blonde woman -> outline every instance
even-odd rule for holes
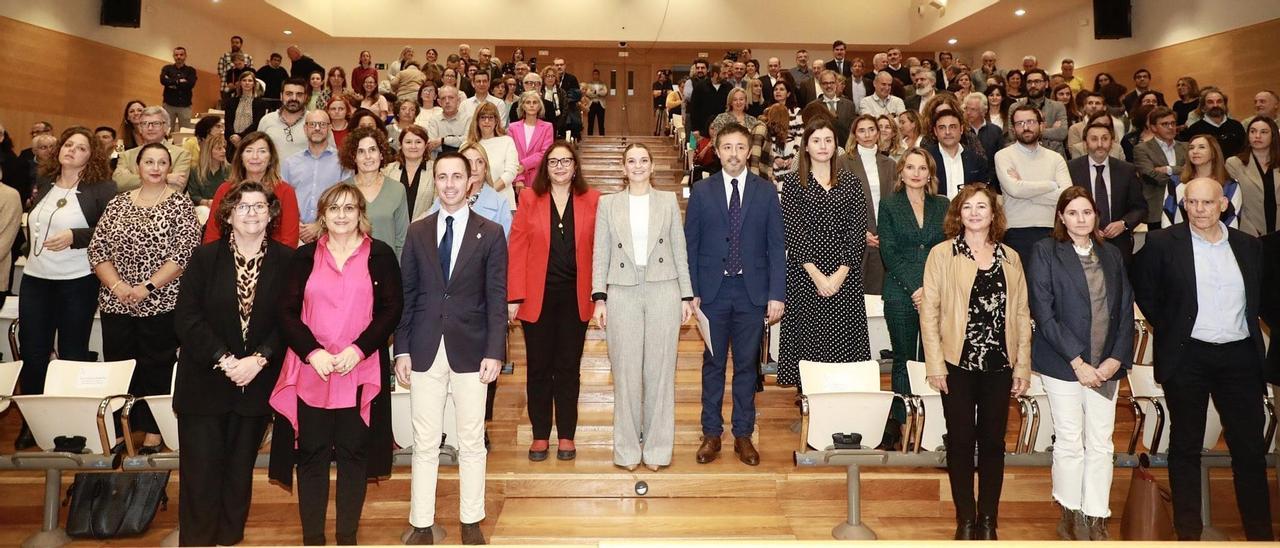
[[[507,199],[510,209],[514,211],[516,207],[515,195],[512,184],[521,166],[515,143],[502,126],[498,108],[490,103],[486,102],[475,109],[468,132],[466,142],[478,144],[484,148],[490,161],[489,168],[493,188]]]
[[[227,144],[222,134],[212,133],[206,139],[204,143],[204,154],[200,155],[197,166],[191,169],[186,190],[195,205],[209,206],[214,194],[222,183],[230,176],[230,165],[226,158]]]

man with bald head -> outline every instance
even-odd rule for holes
[[[1237,504],[1247,539],[1257,541],[1273,540],[1263,434],[1263,340],[1258,321],[1262,289],[1262,245],[1254,238],[1224,225],[1219,218],[1228,205],[1219,182],[1201,177],[1188,183],[1184,200],[1187,221],[1149,234],[1134,263],[1133,280],[1136,301],[1157,334],[1154,359],[1156,381],[1162,384],[1170,417],[1169,472],[1174,511],[1173,521],[1179,540],[1199,540],[1203,530],[1201,515],[1201,456],[1208,402],[1211,398],[1220,416],[1231,458]]]
[[[875,76],[874,83],[875,93],[865,97],[861,100],[858,111],[862,114],[867,114],[878,117],[884,113],[894,117],[906,110],[904,102],[901,98],[892,95],[893,76],[887,72],[880,72]]]
[[[772,91],[774,85],[780,81],[782,69],[780,59],[776,57],[770,57],[767,61],[766,69],[767,73],[759,76],[766,105],[770,105],[775,102]]]
[[[311,57],[304,55],[298,45],[292,45],[287,48],[286,53],[291,61],[290,76],[296,78],[308,79],[312,72],[319,72],[325,75],[325,69]]]

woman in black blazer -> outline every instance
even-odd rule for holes
[[[19,288],[19,339],[23,366],[20,376],[21,393],[42,394],[50,355],[57,346],[58,356],[64,359],[91,361],[89,343],[99,284],[91,268],[86,251],[97,223],[108,203],[116,194],[116,184],[111,178],[107,155],[88,128],[72,127],[62,133],[53,162],[41,165],[27,225],[28,252],[23,282]],[[15,442],[15,450],[33,447],[35,442],[25,422]],[[22,211],[15,198],[11,214],[16,218]]]
[[[284,354],[275,307],[292,250],[266,236],[280,220],[280,206],[275,195],[254,181],[232,187],[213,216],[228,236],[195,249],[181,286],[175,316],[176,329],[182,345],[176,376],[173,405],[178,417],[179,436],[182,441],[179,461],[180,471],[179,512],[181,545],[232,545],[241,542],[251,500],[253,467],[271,413],[267,398],[276,381]]]
[[[1063,540],[1106,540],[1114,447],[1112,439],[1118,380],[1131,366],[1133,351],[1133,293],[1119,248],[1098,238],[1095,204],[1087,188],[1074,186],[1063,192],[1058,201],[1052,238],[1042,240],[1034,246],[1029,263],[1029,302],[1036,325],[1032,348],[1032,369],[1040,373],[1054,416],[1053,496],[1063,509],[1057,532]]]
[[[240,76],[232,93],[225,98],[222,105],[225,121],[225,135],[228,145],[228,157],[235,147],[239,145],[241,138],[257,130],[259,122],[269,109],[266,99],[259,96],[261,92],[253,69],[246,69]]]

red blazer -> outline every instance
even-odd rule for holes
[[[535,323],[540,316],[545,290],[550,248],[550,222],[552,202],[550,192],[539,197],[531,187],[522,190],[510,234],[508,277],[508,302],[521,302],[516,319]],[[580,319],[585,322],[590,319],[593,309],[590,294],[596,211],[600,193],[592,188],[579,195],[573,195],[577,296]]]
[[[273,239],[293,249],[297,249],[299,242],[299,231],[300,215],[296,194],[290,185],[282,180],[276,183],[274,192],[280,204],[280,222],[271,235]],[[211,201],[211,213],[205,228],[202,243],[209,243],[221,239],[222,235],[219,224],[215,218],[222,199],[230,190],[232,183],[224,182],[216,191]]]

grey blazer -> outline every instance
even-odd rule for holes
[[[1170,181],[1170,176],[1164,173],[1156,172],[1154,169],[1168,165],[1167,158],[1154,138],[1147,141],[1140,143],[1134,147],[1134,162],[1143,180],[1143,193],[1148,203],[1148,222],[1160,222],[1167,185]],[[1187,148],[1185,143],[1175,141],[1174,146],[1176,165],[1174,166],[1175,172],[1185,165],[1187,158]]]
[[[607,294],[607,285],[635,286],[642,282],[637,276],[630,216],[629,193],[625,191],[602,196],[597,204],[592,272],[592,300],[598,300]],[[685,238],[679,205],[674,192],[651,189],[648,220],[647,257],[643,281],[651,282],[677,280],[682,298],[693,298],[693,292],[690,279]]]
[[[1230,178],[1235,180],[1239,183],[1242,194],[1242,205],[1239,218],[1239,229],[1249,235],[1258,237],[1266,234],[1264,203],[1264,188],[1262,178],[1257,167],[1252,160],[1246,165],[1237,157],[1232,156],[1226,160],[1226,169]],[[1273,179],[1280,181],[1280,167],[1272,165]],[[1277,214],[1280,214],[1280,204],[1277,204]]]
[[[843,155],[837,162],[837,169],[846,169],[856,176],[860,182],[862,190],[866,198],[868,230],[874,234],[878,234],[877,218],[868,178],[862,159],[856,152],[856,147],[853,153]],[[885,275],[885,269],[878,249],[869,247],[863,262],[864,293],[878,295],[882,293]],[[880,197],[882,201],[893,194],[894,179],[896,164],[893,160],[882,155],[877,155],[877,168],[879,176]]]

